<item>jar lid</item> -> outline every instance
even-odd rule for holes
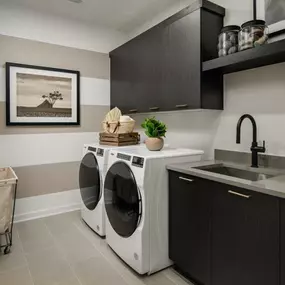
[[[224,33],[230,31],[240,31],[241,27],[240,29],[240,26],[234,25],[228,25],[230,26],[226,26],[222,28],[221,33]]]
[[[252,20],[247,22],[244,23],[244,25],[243,23],[241,27],[243,28],[251,26],[260,25],[264,25],[267,23],[263,20]]]

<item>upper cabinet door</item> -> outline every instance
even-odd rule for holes
[[[164,98],[167,102],[167,107],[169,110],[182,109],[187,109],[200,108],[201,104],[200,94],[201,66],[201,53],[200,36],[201,38],[200,26],[201,10],[197,10],[181,18],[175,19],[169,26],[166,61],[167,66],[164,70],[164,83],[165,93],[163,94]]]
[[[278,198],[242,189],[220,184],[220,190],[216,190],[214,195],[213,214],[212,268],[212,285],[251,285],[255,284],[262,285],[279,285],[279,202]]]
[[[141,90],[142,84],[142,71],[140,62],[141,54],[141,50],[143,50],[142,42],[142,38],[135,38],[135,39],[112,52],[110,58],[111,56],[111,107],[117,107],[121,109],[123,113],[132,113],[141,112],[143,107],[138,100],[142,100],[142,97],[138,90]]]
[[[162,26],[158,26],[145,33],[144,33],[111,53],[111,95],[112,107],[117,106],[125,113],[148,112],[161,110],[161,105],[162,101],[160,96],[163,92],[162,88],[164,88],[164,79],[163,74],[165,69],[161,67],[165,64],[164,58],[168,31],[167,27]]]

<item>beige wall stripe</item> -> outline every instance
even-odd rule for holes
[[[85,105],[81,106],[81,126],[60,127],[62,126],[54,127],[37,126],[29,127],[21,127],[17,126],[9,127],[6,126],[5,115],[5,102],[0,102],[0,113],[1,117],[0,122],[0,135],[19,134],[31,134],[54,133],[58,133],[93,132],[101,132],[101,124],[106,114],[110,108],[107,106],[99,106]]]
[[[69,162],[67,163],[63,163],[49,164],[19,167],[14,168],[15,171],[19,179],[17,198],[23,198],[54,193],[71,190],[79,188],[78,181],[78,174],[80,162]]]
[[[51,44],[13,37],[0,35],[0,69],[5,62],[13,62],[25,64],[67,69],[78,70],[81,72],[81,76],[104,79],[110,79],[110,72],[109,55],[101,53],[72,48]]]

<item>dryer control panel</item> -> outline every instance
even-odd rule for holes
[[[124,160],[129,161],[131,160],[131,156],[120,153],[118,153],[117,156],[117,158]]]
[[[134,156],[132,161],[132,165],[138,167],[143,168],[144,162],[144,158],[140,157],[138,157]]]
[[[97,153],[98,156],[102,156],[103,158],[104,154],[104,149],[98,148]]]

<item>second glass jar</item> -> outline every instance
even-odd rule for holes
[[[259,46],[267,43],[268,37],[268,28],[266,25],[265,21],[261,20],[253,20],[243,24],[242,27],[241,31],[239,33],[239,51],[240,51],[252,48],[256,46]]]

